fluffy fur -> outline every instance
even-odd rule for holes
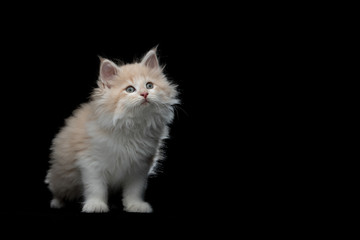
[[[94,91],[90,101],[82,105],[66,121],[65,125],[52,141],[50,167],[45,181],[53,195],[50,207],[61,208],[65,202],[84,197],[82,212],[109,212],[107,201],[109,192],[122,189],[124,210],[130,212],[152,212],[151,206],[143,200],[143,195],[146,185],[148,175],[154,167],[159,159],[162,142],[168,135],[168,125],[173,119],[173,105],[178,103],[176,86],[168,81],[159,65],[156,55],[156,49],[151,49],[140,62],[119,66],[107,59],[101,59],[98,87]],[[134,92],[127,92],[129,86],[135,88]]]

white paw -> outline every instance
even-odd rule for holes
[[[93,213],[108,212],[109,210],[109,209],[106,203],[100,200],[96,199],[90,199],[86,201],[82,209],[82,212]]]
[[[151,213],[153,211],[152,208],[149,203],[142,201],[132,201],[128,202],[127,202],[124,207],[124,210],[128,212],[148,213]]]
[[[51,208],[55,208],[58,209],[63,207],[64,205],[63,201],[59,199],[55,198],[51,200],[50,205]]]

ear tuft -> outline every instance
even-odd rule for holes
[[[118,73],[119,69],[117,65],[111,61],[110,60],[99,57],[101,62],[100,67],[100,75],[99,77],[102,83],[109,88],[111,87],[111,84],[115,77]]]
[[[156,53],[157,49],[157,46],[156,46],[148,52],[146,54],[143,58],[141,62],[141,63],[150,68],[156,69],[154,68],[159,68],[159,64]]]

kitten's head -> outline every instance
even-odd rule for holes
[[[104,111],[113,113],[118,119],[124,116],[141,115],[152,113],[166,109],[172,109],[172,105],[179,103],[177,97],[178,93],[175,85],[168,81],[163,72],[163,68],[159,64],[157,57],[155,48],[146,53],[140,62],[119,66],[107,59],[101,58],[100,71],[98,83],[99,88],[95,89],[93,96],[99,107]]]

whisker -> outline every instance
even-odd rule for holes
[[[188,118],[189,116],[189,114],[179,105],[173,105],[173,108],[177,111],[179,108]]]
[[[151,102],[154,103],[155,107],[160,111],[162,110],[162,106],[166,106],[167,105],[160,102],[154,101]]]

